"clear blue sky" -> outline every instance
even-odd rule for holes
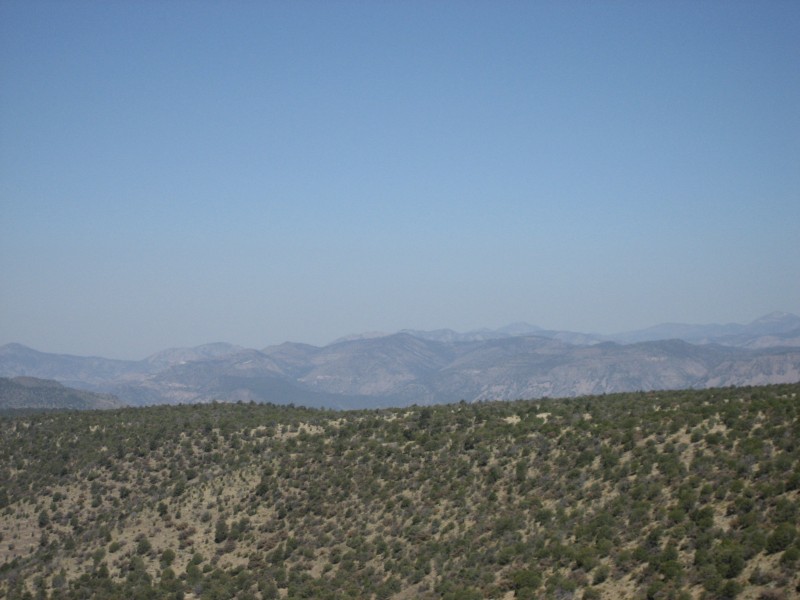
[[[48,2],[3,0],[0,14],[0,344],[15,341],[46,351],[139,358],[164,348],[222,340],[258,348],[288,340],[323,344],[348,333],[446,327],[461,330],[525,321],[545,327],[611,333],[665,322],[747,322],[775,309],[800,313],[800,2],[184,2]]]

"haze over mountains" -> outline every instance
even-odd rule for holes
[[[701,325],[667,324],[612,336],[548,330],[520,322],[500,329],[461,333],[450,330],[422,331],[406,330],[393,334],[366,334],[347,337],[323,347],[290,342],[257,350],[224,343],[165,350],[137,362],[44,353],[15,343],[0,347],[0,377],[26,376],[56,380],[64,385],[114,395],[129,405],[223,401],[254,401],[340,408],[365,408],[497,399],[560,397],[629,391],[800,382],[800,317],[787,313],[772,313],[749,324]]]

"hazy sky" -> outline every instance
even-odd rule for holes
[[[288,340],[323,344],[345,334],[374,330],[498,327],[517,320],[552,328],[611,333],[665,322],[748,322],[773,310],[800,312],[800,2],[346,2],[50,2],[2,0],[0,18],[0,344],[15,341],[44,351],[140,358],[166,347],[225,341],[258,348]]]

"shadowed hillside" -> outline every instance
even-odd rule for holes
[[[117,398],[109,394],[102,394],[69,388],[55,381],[28,377],[4,378],[0,377],[0,410],[17,409],[92,409],[119,408],[123,405]]]

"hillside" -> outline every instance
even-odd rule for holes
[[[69,388],[55,381],[24,377],[6,378],[0,377],[0,410],[17,409],[97,409],[118,408],[123,405],[117,398],[108,394],[100,394]]]
[[[56,380],[64,385],[97,391],[107,391],[107,387],[128,380],[142,378],[155,371],[156,367],[144,361],[127,361],[94,357],[87,357],[41,352],[16,343],[0,346],[0,376],[9,377],[24,376]]]
[[[253,404],[216,404],[43,414],[0,419],[0,597],[87,598],[253,599],[272,598],[468,599],[473,598],[792,598],[800,594],[800,539],[797,532],[800,507],[800,384],[763,387],[590,396],[573,399],[460,404],[375,411],[335,412]]]

